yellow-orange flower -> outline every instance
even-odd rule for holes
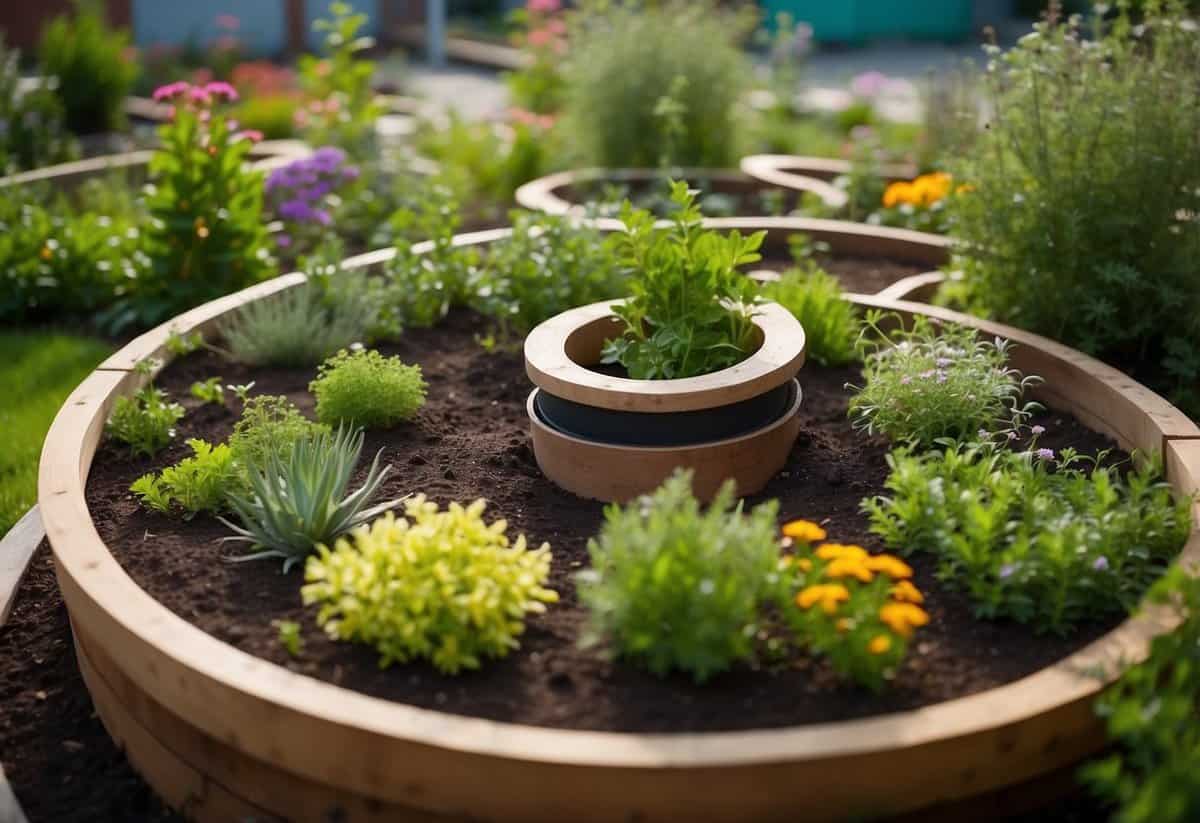
[[[877,635],[868,643],[868,651],[873,654],[880,655],[889,651],[892,645],[892,639],[886,635]]]
[[[811,571],[812,567],[812,561],[808,558],[799,558],[796,562],[797,565],[802,571],[807,572]]]
[[[913,573],[910,566],[892,555],[883,554],[866,558],[865,565],[872,571],[881,573],[895,580],[900,580],[911,578]]]
[[[848,618],[838,618],[835,624],[835,627],[838,632],[843,634],[849,631],[854,626],[854,621]]]
[[[908,580],[901,580],[892,587],[890,592],[893,599],[903,603],[923,604],[925,598],[921,592]]]
[[[890,183],[885,190],[882,201],[884,206],[888,208],[892,208],[900,204],[912,202],[913,192],[911,183],[902,181]]]
[[[825,569],[825,575],[831,578],[853,577],[864,583],[870,582],[875,575],[866,564],[866,559],[854,556],[842,556],[831,561]]]
[[[836,612],[839,603],[846,602],[850,596],[848,589],[840,584],[819,584],[807,587],[799,592],[796,598],[797,605],[804,609],[809,609],[819,603],[827,614],[831,615]]]
[[[814,522],[800,519],[788,522],[781,528],[784,536],[807,543],[811,543],[826,539],[827,532]]]
[[[879,614],[880,619],[886,624],[897,634],[906,638],[911,636],[915,628],[926,625],[929,621],[929,615],[916,604],[899,602],[891,602],[882,607]]]
[[[861,560],[865,559],[869,555],[862,547],[855,545],[830,543],[819,546],[816,550],[816,555],[820,558],[826,560],[832,560],[845,557]]]

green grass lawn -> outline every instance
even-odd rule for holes
[[[65,399],[80,381],[111,352],[113,347],[103,341],[56,331],[0,332],[0,385],[4,394],[0,397],[0,454],[0,536],[6,533],[36,500],[37,465],[44,437],[55,415]]]

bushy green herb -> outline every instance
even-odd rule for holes
[[[178,464],[168,467],[158,474],[150,473],[139,478],[130,488],[148,508],[166,514],[179,509],[189,519],[199,512],[217,512],[226,508],[226,495],[238,480],[239,476],[232,450],[225,444],[213,445],[201,439],[191,439],[187,442],[194,456],[181,460]]]
[[[128,31],[111,29],[107,24],[102,4],[97,0],[76,0],[74,15],[61,15],[52,20],[43,31],[38,56],[44,71],[57,79],[56,92],[65,107],[67,125],[73,132],[84,133],[118,130],[125,122],[123,107],[125,98],[131,91],[138,74],[138,67],[132,56],[131,39]]]
[[[749,82],[749,66],[738,42],[748,29],[749,19],[730,14],[709,0],[667,0],[651,3],[621,0],[585,3],[581,13],[574,15],[570,32],[571,49],[565,61],[566,92],[565,113],[571,142],[588,164],[612,167],[654,167],[661,164],[718,167],[732,165],[740,152],[738,103]]]
[[[284,463],[288,462],[292,448],[298,441],[331,431],[329,427],[309,420],[284,396],[261,395],[244,400],[244,408],[228,442],[239,464],[244,467],[264,467],[273,456]]]
[[[451,673],[480,667],[484,657],[499,658],[519,647],[518,636],[523,632],[525,614],[545,612],[545,604],[557,601],[557,593],[545,588],[551,565],[550,545],[528,550],[524,534],[509,544],[505,521],[483,522],[484,500],[479,500],[466,507],[453,502],[444,512],[422,495],[406,501],[406,521],[389,513],[330,548],[324,545],[308,560],[302,596],[306,604],[319,604],[317,621],[332,638],[370,644],[380,653],[380,666],[426,657],[441,671]]]
[[[203,404],[209,404],[224,405],[224,389],[220,382],[222,378],[218,376],[202,381],[197,381],[193,383],[189,390],[192,397],[198,400]]]
[[[220,326],[220,333],[233,357],[241,362],[256,366],[271,366],[294,367],[315,365],[339,350],[361,340],[365,334],[369,313],[359,313],[354,303],[327,304],[320,290],[306,283],[277,294],[244,305]]]
[[[1190,529],[1189,500],[1175,498],[1169,486],[1160,481],[1161,466],[1151,463],[1131,470],[1123,479],[1116,469],[1094,466],[1086,470],[1088,461],[1068,449],[1056,457],[1050,449],[1018,452],[992,445],[973,444],[919,455],[902,449],[889,455],[888,495],[863,501],[873,528],[893,550],[933,552],[939,559],[939,576],[945,583],[965,590],[981,618],[1012,618],[1043,631],[1067,634],[1081,623],[1132,609],[1146,588],[1183,544]]]
[[[121,396],[115,402],[106,428],[110,436],[129,445],[133,454],[140,454],[150,457],[169,443],[175,434],[174,426],[185,414],[183,407],[169,400],[164,391],[151,387],[146,387],[133,396]]]
[[[471,302],[480,312],[496,319],[503,332],[527,333],[539,323],[570,308],[621,295],[627,274],[614,255],[611,243],[606,243],[597,229],[561,217],[521,212],[511,214],[512,236],[491,246]]]
[[[64,129],[62,105],[55,94],[53,86],[56,82],[53,78],[32,88],[23,88],[20,66],[20,51],[6,47],[0,32],[0,119],[6,127],[0,131],[0,174],[9,174],[74,159],[79,149]]]
[[[785,272],[779,280],[766,284],[763,289],[763,296],[778,303],[790,311],[800,323],[805,331],[806,357],[819,364],[829,366],[841,366],[856,360],[860,323],[855,307],[847,300],[838,280],[812,261],[804,261]]]
[[[605,510],[605,523],[598,537],[588,542],[592,568],[577,575],[577,593],[591,615],[585,643],[609,642],[616,653],[639,663],[658,675],[681,669],[701,681],[752,655],[761,606],[775,590],[779,547],[775,531],[776,501],[769,501],[744,514],[741,501],[735,504],[733,483],[727,483],[704,512],[692,493],[690,472],[678,471],[656,491],[625,506],[611,505]]]
[[[972,187],[968,196],[955,197],[951,205],[957,248],[972,307],[1129,368],[1145,381],[1194,410],[1200,410],[1200,286],[1195,262],[1200,254],[1200,118],[1200,85],[1188,80],[1200,74],[1200,36],[1181,1],[1143,2],[1143,16],[1136,26],[1124,9],[1108,22],[1096,14],[1097,31],[1082,33],[1078,20],[1039,24],[1007,54],[994,49],[987,84],[992,118],[971,152],[952,168],[956,179]]]
[[[289,447],[271,451],[266,460],[247,466],[248,494],[230,493],[227,502],[242,524],[223,520],[237,535],[226,540],[248,543],[259,550],[234,559],[241,561],[265,558],[282,558],[284,572],[310,554],[317,544],[326,544],[399,502],[395,500],[370,509],[366,506],[376,494],[391,467],[380,468],[377,454],[362,485],[354,492],[348,493],[349,484],[362,450],[363,434],[349,429],[339,429],[336,433],[318,432],[297,441]]]
[[[249,391],[255,386],[255,380],[245,384],[229,384],[225,388],[234,393],[235,397],[244,405],[249,401]]]
[[[324,423],[350,423],[370,429],[389,428],[412,418],[425,402],[426,387],[419,365],[407,366],[397,357],[386,358],[376,350],[342,350],[321,365],[316,379],[310,383],[309,389],[315,397],[317,418]]]
[[[826,531],[811,521],[799,520],[783,525],[784,540],[792,544],[794,553],[780,559],[781,596],[778,609],[800,646],[825,656],[838,674],[879,692],[902,664],[915,630],[929,622],[929,616],[921,607],[925,597],[912,583],[912,568],[892,555],[870,554],[860,546],[817,542],[825,540]]]
[[[263,182],[261,173],[249,170],[245,164],[253,143],[250,137],[237,131],[217,107],[233,90],[221,83],[198,88],[179,82],[163,90],[160,96],[174,103],[174,119],[159,129],[161,145],[149,164],[152,183],[147,197],[150,219],[143,248],[151,260],[130,303],[114,316],[112,324],[117,329],[133,323],[151,324],[199,304],[250,285],[274,274],[275,265],[269,253],[268,235],[263,217]]]
[[[1113,823],[1189,823],[1200,818],[1200,775],[1195,768],[1200,761],[1200,725],[1196,721],[1196,708],[1200,693],[1200,580],[1176,568],[1152,590],[1149,600],[1168,609],[1181,622],[1176,630],[1159,635],[1153,641],[1146,661],[1127,670],[1113,688],[1103,691],[1096,708],[1107,724],[1109,737],[1116,745],[1116,752],[1084,768],[1084,779],[1100,797],[1117,805]]]
[[[632,296],[613,310],[625,324],[625,334],[606,343],[602,362],[622,364],[633,379],[673,379],[705,374],[736,364],[753,352],[756,329],[751,318],[757,296],[755,283],[738,271],[738,266],[761,259],[757,252],[766,232],[743,237],[736,230],[726,236],[702,228],[702,217],[685,182],[673,182],[671,197],[677,208],[668,231],[657,230],[652,214],[625,206],[621,217],[627,231],[617,235],[616,246],[619,261],[632,272],[628,282]]]
[[[916,317],[911,329],[882,330],[881,322],[898,320],[874,311],[867,316],[863,342],[868,351],[863,370],[864,386],[850,400],[850,413],[856,427],[870,434],[882,433],[894,441],[910,441],[928,447],[941,438],[968,439],[1015,430],[1038,406],[1019,402],[1025,389],[1040,382],[1040,377],[1024,376],[1007,366],[1009,345],[1004,339],[980,340],[972,328],[947,323],[938,330],[928,318]]]

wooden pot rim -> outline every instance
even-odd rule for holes
[[[114,399],[143,387],[150,377],[132,369],[144,357],[163,357],[169,334],[210,328],[225,314],[247,303],[305,282],[303,274],[292,274],[203,305],[135,339],[84,380],[63,405],[46,438],[39,470],[39,505],[55,557],[58,577],[73,623],[86,628],[89,639],[116,653],[125,674],[159,704],[243,754],[321,783],[336,775],[342,788],[370,797],[400,793],[414,768],[444,803],[457,790],[485,805],[487,794],[505,792],[505,786],[475,779],[468,790],[459,786],[464,774],[486,774],[491,765],[546,764],[581,774],[581,767],[632,775],[640,770],[689,770],[699,780],[749,778],[745,766],[827,763],[831,778],[849,762],[887,771],[886,764],[924,746],[946,746],[991,764],[1023,730],[1050,725],[1056,735],[1078,736],[1098,726],[1089,704],[1112,675],[1096,676],[1097,666],[1143,658],[1151,638],[1175,624],[1155,609],[1133,617],[1079,651],[1020,680],[976,694],[917,709],[840,722],[733,732],[655,734],[567,731],[465,717],[382,700],[301,675],[227,645],[166,608],[133,582],[100,538],[88,512],[84,484]],[[1105,364],[1046,338],[935,307],[868,296],[851,297],[860,306],[960,323],[1014,340],[1022,369],[1034,363],[1049,382],[1043,397],[1129,448],[1164,450],[1167,478],[1183,494],[1200,491],[1200,428],[1162,398]],[[1194,530],[1177,563],[1200,563],[1200,533]],[[508,236],[503,230],[459,236],[455,245],[476,245]],[[395,250],[383,250],[346,261],[353,268],[387,261]],[[1002,777],[982,774],[973,791],[981,785],[1004,785]],[[245,733],[266,726],[271,735]]]
[[[676,412],[700,410],[731,404],[760,395],[785,383],[797,373],[804,363],[805,333],[799,322],[779,304],[770,302],[761,304],[753,321],[763,334],[762,344],[753,354],[734,366],[712,373],[689,378],[662,380],[642,380],[610,376],[589,369],[575,361],[568,352],[571,341],[609,324],[619,300],[606,300],[571,309],[541,323],[526,338],[524,346],[526,373],[535,385],[558,397],[586,405],[608,409],[644,412]]]
[[[739,164],[740,170],[748,176],[766,183],[786,188],[806,190],[809,180],[829,181],[852,172],[852,165],[848,160],[813,156],[778,154],[757,154],[743,157]],[[909,164],[889,164],[881,167],[882,176],[890,181],[913,179],[917,174],[917,168]]]

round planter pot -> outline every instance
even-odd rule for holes
[[[567,311],[537,326],[525,340],[526,373],[537,387],[527,401],[533,446],[538,465],[550,480],[579,496],[609,501],[624,501],[655,489],[675,468],[692,469],[696,496],[708,500],[727,479],[734,479],[740,494],[754,494],[782,467],[799,431],[798,412],[802,396],[795,376],[804,362],[805,332],[792,315],[775,303],[764,304],[754,322],[761,335],[759,348],[741,363],[708,375],[672,380],[636,380],[596,371],[605,341],[621,335],[622,323],[611,313],[617,301],[605,301]]]
[[[585,204],[589,198],[580,194],[581,189],[606,183],[632,188],[663,187],[665,178],[686,180],[712,194],[743,198],[766,193],[779,188],[774,185],[767,185],[743,173],[728,169],[685,168],[673,170],[584,168],[557,173],[528,182],[516,190],[515,197],[517,203],[526,209],[554,214],[571,214],[582,216],[586,213]],[[841,191],[825,182],[814,179],[802,181],[801,188],[791,187],[797,191],[808,191],[824,199],[845,197]]]
[[[850,162],[842,159],[795,155],[771,154],[748,155],[739,162],[739,169],[748,177],[780,187],[806,190],[811,180],[830,182],[851,172],[852,167]],[[917,167],[907,164],[883,165],[881,172],[886,180],[892,181],[913,179],[917,174]]]
[[[1155,610],[1130,619],[1079,651],[1027,677],[994,689],[922,708],[849,721],[740,732],[649,734],[566,731],[470,718],[378,699],[314,679],[244,653],[197,628],[137,587],[98,535],[83,490],[109,411],[117,398],[135,392],[151,378],[134,367],[148,357],[170,358],[165,345],[171,332],[210,331],[229,311],[305,282],[297,273],[197,308],[132,341],[84,381],[66,401],[46,438],[39,475],[39,503],[74,632],[80,667],[101,719],[137,769],[168,802],[195,820],[264,819],[382,821],[700,821],[869,819],[924,810],[922,819],[979,819],[1013,807],[1024,784],[1069,768],[1104,747],[1103,728],[1091,705],[1121,663],[1143,658],[1151,638],[1172,625]],[[1200,492],[1200,428],[1161,398],[1109,366],[1045,338],[934,307],[876,297],[855,296],[857,305],[961,323],[1014,341],[1013,366],[1048,379],[1034,396],[1131,448],[1164,453],[1167,480],[1183,495]],[[385,263],[395,252],[387,249],[347,261],[352,268]],[[507,230],[456,237],[458,246],[503,240]],[[1200,533],[1194,532],[1177,563],[1200,562]],[[757,224],[775,234],[805,229],[787,221]],[[946,805],[970,802],[974,809],[945,814]]]

